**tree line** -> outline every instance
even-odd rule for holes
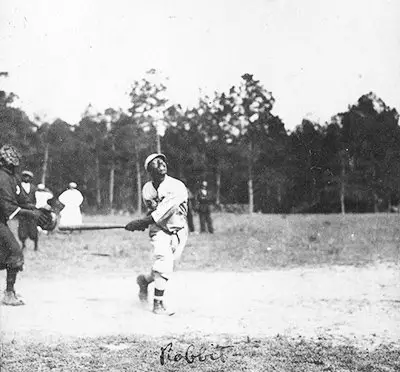
[[[167,155],[170,174],[183,180],[194,191],[201,180],[207,180],[215,194],[217,206],[244,205],[248,212],[277,213],[304,213],[375,212],[389,210],[399,203],[400,157],[400,130],[398,113],[372,92],[364,94],[344,112],[333,114],[330,121],[322,125],[304,118],[293,131],[288,131],[279,116],[272,114],[275,98],[252,74],[244,74],[239,83],[225,92],[216,92],[211,96],[200,97],[196,107],[183,109],[179,104],[169,104],[165,96],[166,86],[151,79],[156,72],[152,69],[146,76],[132,84],[129,111],[110,108],[101,113],[88,106],[78,123],[71,124],[59,119],[49,123],[32,121],[22,109],[12,105],[17,95],[0,90],[0,144],[11,143],[18,147],[24,155],[23,167],[34,172],[36,183],[42,182],[56,194],[61,193],[69,182],[75,181],[85,197],[85,211],[142,210],[141,186],[148,179],[143,167],[144,158],[150,153],[160,151]]]

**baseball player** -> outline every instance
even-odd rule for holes
[[[17,219],[19,220],[18,229],[18,237],[22,244],[22,249],[24,249],[26,245],[26,240],[31,239],[34,243],[34,250],[37,251],[38,249],[38,232],[36,220],[33,218],[25,216],[21,216]],[[36,187],[32,183],[34,175],[31,171],[24,170],[21,174],[22,178],[21,187],[21,197],[30,204],[36,205]]]
[[[186,186],[179,180],[167,175],[166,156],[155,152],[147,157],[144,165],[152,180],[143,185],[142,196],[148,210],[148,217],[132,221],[126,225],[125,229],[129,231],[145,230],[149,226],[149,235],[153,250],[154,259],[151,271],[148,275],[138,275],[137,280],[139,287],[139,299],[143,302],[147,302],[148,296],[148,285],[154,281],[154,292],[153,313],[163,315],[173,315],[174,313],[166,309],[163,301],[165,289],[173,271],[174,261],[179,259],[188,238],[187,218],[187,205],[188,195]]]
[[[17,150],[11,145],[5,145],[0,148],[0,270],[6,270],[6,289],[2,304],[5,305],[17,306],[24,305],[24,301],[20,297],[16,295],[14,287],[16,281],[17,273],[23,269],[24,259],[22,249],[7,224],[8,221],[16,217],[30,217],[35,219],[38,223],[43,224],[48,220],[48,216],[33,205],[28,203],[28,200],[24,200],[20,185],[15,175],[16,170],[20,163],[21,156]]]

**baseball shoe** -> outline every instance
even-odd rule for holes
[[[171,316],[175,314],[175,312],[171,311],[166,309],[163,303],[163,301],[155,300],[154,299],[153,313],[159,315],[164,315]]]
[[[24,301],[13,291],[6,291],[3,298],[2,303],[3,305],[12,306],[18,306],[25,305]]]
[[[148,286],[149,284],[144,275],[139,275],[137,278],[137,283],[139,286],[139,298],[141,302],[147,302],[148,298]]]

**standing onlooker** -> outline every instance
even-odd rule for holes
[[[202,233],[206,232],[206,227],[209,233],[213,233],[214,231],[211,215],[211,204],[213,204],[213,199],[211,194],[207,187],[208,185],[207,181],[202,181],[201,187],[196,196],[197,211],[198,211],[200,222],[200,232]]]
[[[18,219],[19,220],[18,229],[18,237],[22,244],[22,249],[25,249],[26,245],[26,240],[31,239],[34,243],[34,250],[37,251],[38,249],[38,234],[37,223],[36,219],[29,216],[24,216],[20,215]],[[33,173],[25,169],[21,174],[21,184],[22,188],[20,197],[23,197],[24,202],[36,207],[36,187],[32,183],[34,177]]]
[[[81,225],[83,221],[81,212],[80,207],[83,202],[83,196],[79,190],[77,190],[77,184],[74,182],[70,182],[68,188],[68,189],[61,194],[58,199],[65,207],[60,213],[60,226],[65,225]]]
[[[187,216],[189,232],[195,232],[194,222],[193,218],[194,206],[194,196],[192,192],[191,192],[189,188],[187,188],[188,194],[188,209]]]

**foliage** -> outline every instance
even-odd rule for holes
[[[169,104],[165,98],[166,86],[158,81],[156,70],[150,70],[143,79],[134,81],[130,93],[131,105],[127,113],[112,107],[99,114],[89,105],[80,122],[73,125],[62,120],[32,122],[21,108],[14,107],[17,96],[0,90],[0,144],[13,143],[24,153],[23,167],[34,171],[36,183],[44,180],[55,194],[60,194],[71,180],[76,181],[85,196],[84,210],[106,211],[111,209],[141,211],[141,186],[148,179],[142,163],[149,153],[160,150],[167,155],[170,174],[183,180],[194,191],[205,178],[217,196],[217,202],[223,204],[254,204],[254,210],[266,213],[315,212],[366,212],[390,210],[400,202],[398,182],[400,178],[400,130],[397,111],[387,106],[383,100],[371,92],[362,96],[344,112],[335,114],[329,123],[321,124],[305,119],[289,134],[280,118],[272,113],[276,98],[251,74],[244,74],[238,84],[227,91],[201,97],[195,107],[183,108],[178,104]]]

